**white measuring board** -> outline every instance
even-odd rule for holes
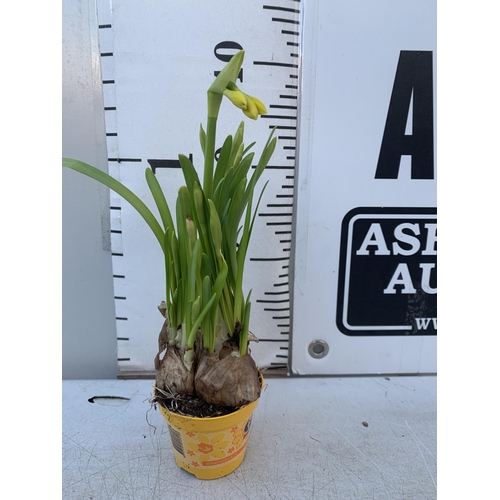
[[[261,341],[252,345],[252,354],[260,368],[277,369],[287,367],[290,325],[290,306],[289,281],[298,102],[300,1],[278,0],[274,2],[210,0],[130,2],[121,0],[98,0],[99,33],[109,164],[109,172],[142,198],[156,212],[144,176],[145,167],[152,166],[163,188],[172,210],[184,177],[176,160],[179,153],[191,156],[197,171],[202,174],[202,155],[198,140],[199,126],[206,121],[206,91],[214,79],[214,75],[240,47],[246,51],[240,88],[248,94],[257,96],[267,105],[268,114],[255,122],[248,119],[228,102],[223,103],[219,117],[218,148],[228,133],[234,133],[241,120],[245,119],[246,143],[256,141],[256,161],[272,128],[277,126],[278,146],[268,168],[261,177],[260,186],[270,181],[261,203],[248,253],[244,288],[253,290],[250,329]],[[163,256],[156,240],[138,214],[115,194],[111,193],[111,221],[113,266],[118,339],[118,363],[121,374],[152,371],[158,335],[163,320],[156,308],[164,298]]]
[[[295,374],[403,374],[436,372],[437,292],[435,121],[436,117],[436,0],[333,1],[309,0],[305,2],[300,97],[300,142],[297,166],[295,212],[296,216],[291,368]]]

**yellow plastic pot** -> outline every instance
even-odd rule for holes
[[[160,411],[167,421],[174,455],[177,465],[188,472],[193,474],[199,479],[214,479],[222,477],[236,470],[243,460],[250,431],[253,412],[258,404],[257,400],[228,415],[210,418],[197,418],[180,415],[166,409],[163,405],[159,404]],[[261,388],[265,381],[260,373]]]

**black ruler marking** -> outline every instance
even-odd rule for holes
[[[271,61],[254,61],[253,64],[256,65],[273,66],[277,67],[298,68],[299,66],[298,64],[290,63],[286,63]],[[267,115],[263,115],[261,116],[265,116]]]
[[[127,162],[142,162],[142,159],[136,158],[108,158],[108,161],[111,162],[116,162],[120,163]]]
[[[274,287],[287,286],[289,285],[289,282],[284,282],[286,283],[278,283],[273,285]]]
[[[268,258],[260,258],[256,257],[254,258],[250,258],[250,261],[259,261],[263,262],[270,261],[280,261],[287,260],[290,258],[286,257],[282,257]]]
[[[272,119],[280,119],[293,120],[297,120],[297,116],[287,115],[262,115],[261,118]]]
[[[285,303],[290,302],[290,299],[287,299],[283,300],[258,300],[255,302],[260,303],[271,303],[275,304],[280,303]]]
[[[264,9],[270,10],[274,10],[286,12],[295,13],[300,13],[300,10],[296,9],[289,8],[277,6],[264,5],[263,8]]]
[[[283,18],[277,18],[273,17],[272,20],[272,21],[276,22],[280,22],[288,24],[293,24],[298,25],[301,23],[297,20],[295,20]]]
[[[266,217],[289,217],[293,214],[289,213],[259,213],[259,216]]]
[[[285,343],[289,343],[289,339],[284,339],[278,338],[280,339],[259,339],[259,342],[274,342]]]
[[[268,107],[272,108],[281,109],[288,109],[297,110],[297,106],[289,105],[271,105]]]

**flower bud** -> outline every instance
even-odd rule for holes
[[[250,118],[255,120],[258,118],[259,112],[258,114],[258,109],[255,103],[251,97],[245,94],[247,107],[243,109],[243,113]]]
[[[267,110],[264,104],[259,99],[255,97],[249,96],[255,104],[257,108],[259,116],[260,115],[262,115],[267,114]]]
[[[247,109],[247,104],[245,96],[242,91],[236,90],[232,90],[226,89],[223,93],[235,106],[241,109]]]

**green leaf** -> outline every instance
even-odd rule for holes
[[[201,184],[197,173],[190,159],[184,155],[180,154],[178,157],[183,173],[185,181],[186,186],[192,198],[193,192],[194,183]]]
[[[164,232],[157,220],[148,207],[130,190],[118,181],[106,173],[90,165],[75,159],[63,158],[62,163],[63,167],[69,168],[85,175],[105,185],[114,191],[134,207],[149,226],[159,242],[163,251],[164,247]]]
[[[229,167],[235,166],[237,156],[242,153],[243,149],[242,147],[244,134],[244,121],[241,121],[234,135],[234,138],[232,146],[231,153],[229,160]]]
[[[205,153],[206,139],[206,134],[203,128],[202,124],[200,124],[199,138],[201,147],[203,154]]]
[[[195,219],[202,245],[203,250],[211,260],[212,265],[216,265],[216,261],[211,242],[209,232],[209,218],[208,207],[206,206],[204,194],[199,185],[195,184],[193,193],[194,197],[194,209]]]
[[[194,245],[190,263],[189,268],[187,284],[187,292],[186,297],[187,301],[192,301],[194,302],[196,294],[196,279],[199,274],[200,259],[199,261],[201,245],[199,239],[197,239]]]
[[[277,141],[277,137],[272,137],[274,133],[274,129],[273,129],[264,148],[256,168],[251,178],[251,182],[255,185],[258,180],[267,166],[269,161],[273,154],[276,146]]]
[[[246,300],[244,311],[244,317],[242,323],[242,330],[240,334],[239,344],[240,350],[240,356],[246,355],[248,351],[248,339],[249,323],[250,319],[251,303],[250,301],[251,289]]]
[[[213,350],[212,344],[214,343],[215,332],[211,326],[211,321],[210,314],[207,314],[201,323],[201,327],[203,342],[203,347],[207,348],[211,354]],[[211,294],[211,281],[209,276],[205,276],[203,280],[201,297],[203,306],[204,306],[210,302]],[[217,298],[214,292],[215,298],[213,302],[212,307],[216,306],[216,302]]]
[[[156,176],[148,166],[145,171],[146,180],[150,189],[156,204],[162,220],[164,226],[164,230],[167,231],[168,227],[174,229],[173,221],[170,210],[167,203],[162,189],[158,181]]]
[[[186,344],[188,348],[192,348],[195,340],[197,331],[201,324],[203,320],[210,310],[216,297],[214,293],[207,304],[206,304],[196,320],[193,323],[190,331],[187,336],[187,342]]]
[[[222,242],[222,233],[220,221],[218,213],[212,200],[209,199],[208,201],[210,217],[210,233],[211,241],[214,247],[215,255],[217,255],[221,252]]]
[[[215,170],[213,187],[214,185],[216,188],[220,181],[224,176],[228,167],[229,163],[229,158],[231,154],[232,142],[232,137],[230,134],[225,140],[220,152],[219,158]]]
[[[233,179],[231,188],[236,187],[240,183],[243,178],[246,178],[254,157],[254,153],[250,153],[241,160],[235,168],[235,174]]]

